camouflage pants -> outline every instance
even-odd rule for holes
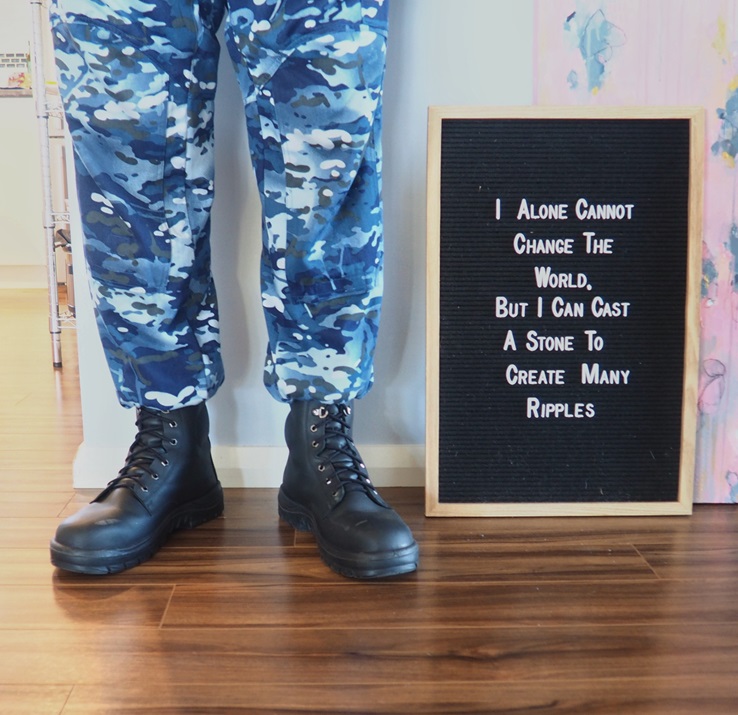
[[[214,188],[213,115],[219,47],[216,34],[225,16],[225,37],[243,95],[251,156],[261,197],[263,234],[261,292],[269,339],[264,380],[270,393],[282,401],[313,399],[330,402],[359,398],[371,387],[382,290],[381,101],[388,10],[386,0],[54,0],[52,22],[60,89],[72,137],[85,249],[96,316],[105,353],[122,405],[169,409],[196,404],[213,395],[223,380],[216,297],[210,266],[209,227]]]

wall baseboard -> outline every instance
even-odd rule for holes
[[[213,457],[221,484],[227,488],[279,488],[287,454],[286,447],[243,446],[239,447],[214,445]],[[401,486],[419,487],[424,485],[424,445],[376,445],[360,446],[362,456],[367,464],[373,481],[378,487]],[[103,488],[117,473],[123,463],[128,448],[119,445],[93,446],[83,442],[78,449],[73,468],[73,487],[78,488]]]

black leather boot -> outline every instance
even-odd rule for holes
[[[328,566],[342,575],[358,578],[378,578],[411,572],[417,568],[418,548],[410,530],[395,511],[381,498],[372,484],[352,438],[352,418],[350,405],[324,405],[317,402],[294,402],[286,422],[285,433],[289,456],[278,498],[279,515],[296,529],[313,532],[321,555]]]
[[[218,516],[223,512],[223,493],[216,475],[210,452],[209,421],[206,405],[202,404],[166,412],[154,412],[142,407],[138,409],[136,422],[138,433],[130,449],[123,469],[92,502],[61,523],[51,544],[51,562],[61,569],[88,574],[115,573],[139,564],[153,556],[174,530],[194,527]]]

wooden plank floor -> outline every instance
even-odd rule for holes
[[[421,568],[416,574],[391,581],[365,583],[346,580],[329,572],[318,559],[310,536],[295,533],[277,519],[274,490],[229,490],[225,517],[178,536],[151,562],[116,577],[84,577],[58,572],[49,565],[47,544],[59,519],[88,501],[92,494],[72,491],[70,466],[81,432],[73,333],[64,335],[64,370],[52,370],[43,292],[0,292],[1,380],[0,433],[0,714],[197,713],[476,713],[614,715],[735,715],[738,711],[738,511],[733,506],[701,506],[692,517],[540,519],[425,519],[421,489],[390,489],[385,492],[414,530],[421,547]]]

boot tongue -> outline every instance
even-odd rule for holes
[[[151,432],[145,432],[147,433],[142,433],[137,436],[136,445],[138,447],[144,447],[152,449],[160,449],[162,445],[162,435]]]
[[[328,408],[329,414],[325,425],[324,440],[324,449],[333,467],[337,478],[346,492],[356,492],[368,497],[380,506],[387,507],[387,505],[381,498],[372,484],[360,454],[353,441],[350,414],[349,409],[337,408]]]
[[[163,427],[161,415],[142,409],[139,414],[138,426],[139,430],[135,440],[129,451],[129,464],[133,467],[142,464],[148,465],[161,454],[163,443]]]
[[[160,415],[140,407],[136,422],[138,429],[135,439],[128,452],[124,466],[117,475],[93,501],[103,501],[111,491],[121,488],[126,488],[132,491],[136,499],[146,507],[135,490],[136,486],[140,484],[139,480],[147,474],[152,474],[152,464],[163,452],[163,425]]]
[[[158,458],[162,452],[163,438],[161,420],[154,414],[142,411],[138,424],[139,429],[134,442],[131,446],[125,464],[118,477],[121,481],[121,486],[126,486],[130,477],[139,476],[146,473],[152,462]]]
[[[164,437],[164,421],[161,414],[142,408],[141,407],[137,420],[138,432],[130,451],[137,457],[136,461],[142,461],[146,462],[155,459],[162,448]]]
[[[334,468],[337,476],[347,491],[365,491],[365,486],[360,478],[363,466],[360,455],[349,435],[349,427],[337,420],[330,420],[326,426],[325,448],[330,454],[330,461]]]

